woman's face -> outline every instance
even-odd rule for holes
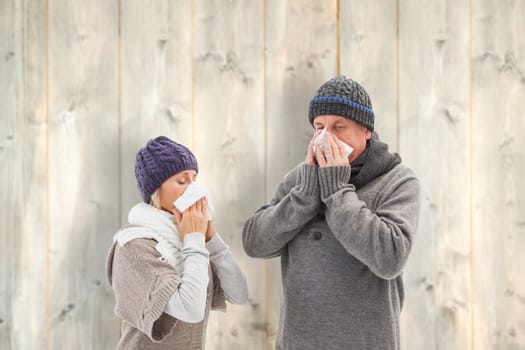
[[[184,192],[189,185],[196,180],[197,176],[197,172],[194,170],[186,170],[178,173],[169,178],[160,186],[159,191],[159,196],[161,207],[164,210],[173,213],[174,207],[173,202],[177,200]]]

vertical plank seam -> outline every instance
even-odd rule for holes
[[[336,0],[336,74],[337,76],[341,74],[340,69],[340,1]]]
[[[266,204],[268,201],[268,153],[267,147],[268,139],[267,100],[267,55],[268,51],[267,42],[267,5],[266,0],[263,0],[263,118],[264,138],[263,142],[264,152],[264,200]],[[265,349],[270,350],[271,349],[270,340],[270,336],[269,307],[269,263],[266,258],[263,265],[264,271],[264,302],[265,306],[264,313],[265,335]]]
[[[400,11],[400,0],[396,0],[396,115],[396,130],[397,152],[401,154],[400,145],[400,27],[399,23]]]
[[[263,110],[264,138],[263,142],[264,144],[264,180],[265,178],[264,187],[264,197],[265,203],[268,199],[267,190],[268,190],[267,175],[267,138],[268,134],[267,129],[267,89],[267,55],[268,51],[267,42],[267,18],[266,0],[263,0]]]
[[[122,1],[118,0],[118,33],[117,54],[118,96],[118,156],[119,160],[118,173],[118,219],[118,224],[120,228],[122,225],[121,216],[122,218],[122,168],[123,164],[122,159]]]
[[[49,40],[49,0],[46,0],[45,5],[45,76],[45,113],[46,135],[46,150],[45,148],[46,156],[46,204],[45,202],[46,208],[46,254],[45,252],[46,260],[45,276],[46,284],[45,291],[46,319],[45,321],[46,325],[46,349],[50,350],[50,211],[49,213],[50,208],[49,203],[50,203],[49,192],[50,185],[49,166],[50,155],[49,154]]]
[[[194,0],[191,0],[191,11],[190,15],[191,19],[191,51],[190,55],[191,61],[190,65],[191,65],[191,115],[191,148],[194,153],[196,152],[195,145],[195,103],[194,99],[195,93],[195,75],[194,71],[195,53],[194,43],[195,33],[194,34],[195,29],[194,18],[195,14],[194,9]]]
[[[118,0],[118,28],[117,59],[118,99],[118,156],[119,160],[118,173],[118,222],[119,228],[123,226],[122,219],[123,200],[122,196],[123,192],[122,170],[123,166],[122,155],[123,155],[122,138],[122,0]],[[121,334],[122,321],[119,320],[119,337]]]
[[[474,349],[474,339],[475,334],[474,329],[474,319],[475,314],[474,307],[474,293],[473,289],[474,285],[474,242],[473,238],[474,232],[473,207],[473,161],[474,163],[473,154],[473,78],[472,33],[472,0],[468,0],[469,21],[468,25],[469,39],[469,99],[469,135],[470,151],[469,188],[470,186],[469,193],[470,201],[469,205],[470,247],[470,314],[470,350]]]

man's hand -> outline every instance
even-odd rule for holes
[[[324,152],[321,151],[320,147],[316,147],[315,157],[320,167],[343,166],[348,166],[349,162],[348,158],[344,156],[345,152],[343,147],[337,138],[331,134],[332,133],[327,132],[324,141]]]
[[[205,198],[201,198],[195,203],[187,209],[181,214],[176,208],[174,211],[174,216],[182,239],[185,234],[197,232],[202,233],[203,235],[207,233],[208,228],[207,205]]]
[[[322,130],[316,130],[313,136],[308,145],[307,153],[305,161],[305,164],[310,165],[316,165],[316,161],[314,151],[314,143],[316,138],[318,137]]]

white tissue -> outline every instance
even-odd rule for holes
[[[201,198],[206,197],[208,206],[208,219],[211,220],[212,218],[211,214],[214,210],[211,201],[209,193],[203,186],[196,182],[192,182],[186,189],[182,196],[177,199],[173,204],[181,213],[183,212]]]
[[[327,130],[325,127],[316,139],[315,138],[314,145],[314,151],[315,153],[315,148],[316,146],[320,147],[321,150],[324,154],[324,142]],[[345,157],[347,157],[352,153],[354,149],[349,145],[343,142],[336,137],[336,140],[342,145],[345,152]]]

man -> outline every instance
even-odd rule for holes
[[[316,130],[308,147],[305,161],[289,172],[279,184],[274,198],[246,221],[243,232],[243,246],[249,256],[263,258],[281,256],[283,292],[277,347],[282,350],[367,349],[400,349],[399,319],[404,297],[402,273],[415,237],[419,211],[419,183],[413,172],[401,163],[399,155],[388,152],[388,146],[380,141],[374,130],[374,114],[369,96],[362,86],[350,79],[340,76],[323,84],[310,102],[309,120]],[[352,147],[353,151],[347,157],[342,142]],[[314,142],[324,128],[323,142]]]

